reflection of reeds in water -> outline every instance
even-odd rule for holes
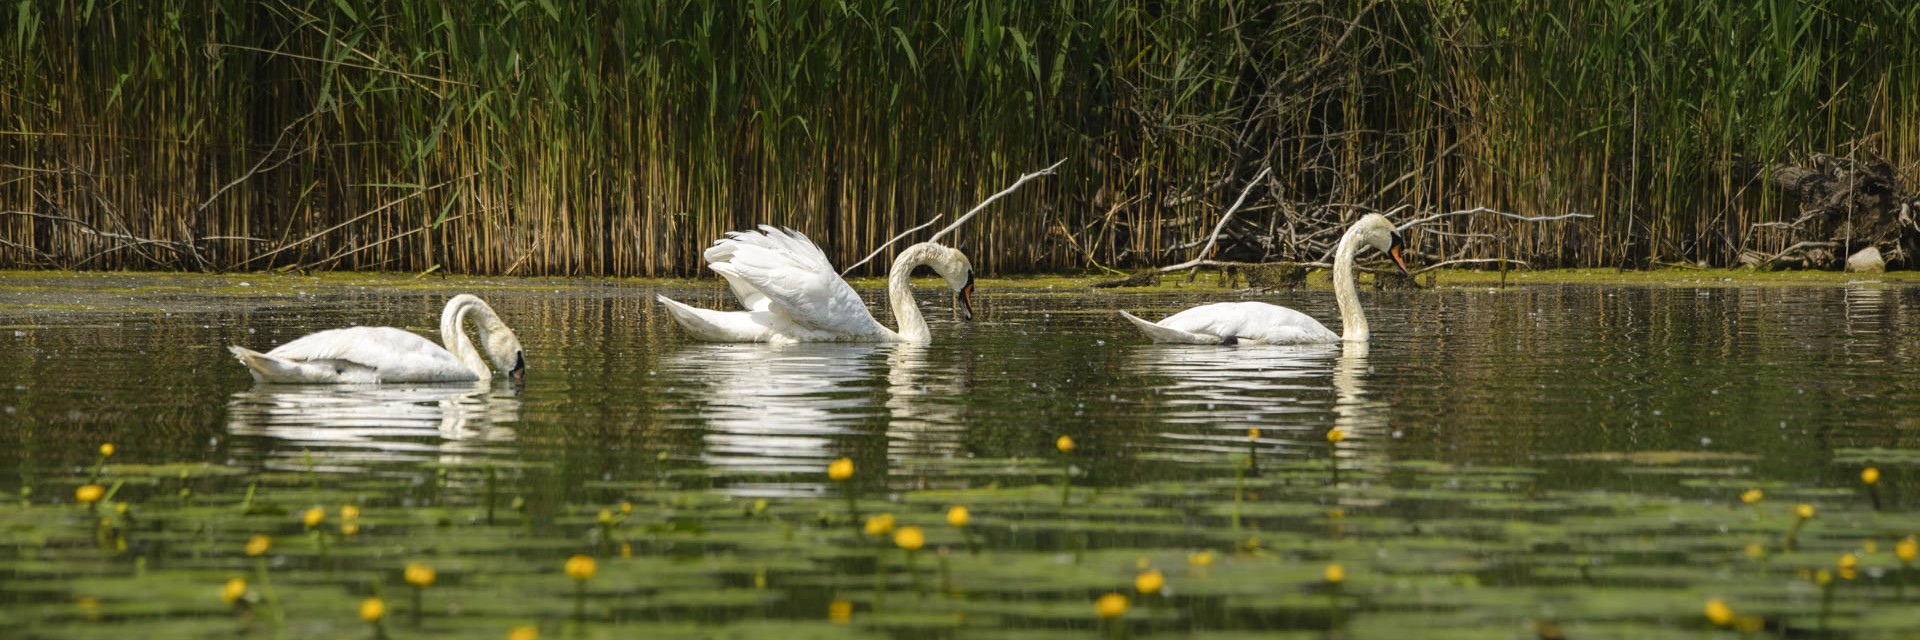
[[[906,7],[891,2],[630,4],[582,3],[465,3],[452,12],[411,0],[395,4],[292,0],[246,12],[165,10],[147,3],[19,3],[0,66],[0,159],[15,172],[0,180],[0,263],[91,267],[263,268],[283,266],[536,274],[664,274],[697,272],[700,248],[725,231],[764,221],[806,228],[843,264],[936,213],[955,213],[1018,174],[1067,156],[1064,178],[1012,196],[1006,208],[1036,215],[983,216],[960,238],[986,272],[1153,260],[1208,229],[1236,182],[1261,165],[1276,167],[1276,191],[1295,203],[1596,213],[1591,225],[1527,225],[1465,219],[1414,244],[1440,255],[1471,244],[1482,256],[1532,256],[1585,265],[1682,257],[1726,261],[1752,222],[1793,217],[1789,202],[1747,180],[1753,165],[1800,153],[1875,153],[1907,168],[1920,153],[1920,81],[1901,52],[1920,49],[1920,14],[1895,3],[1861,3],[1842,12],[1799,3],[1725,2],[1706,10],[1665,0],[1622,0],[1539,9],[1508,3],[1231,3],[1190,7],[1117,0],[1075,6],[973,1]],[[1249,208],[1248,221],[1286,227],[1295,204]]]
[[[507,387],[496,393],[490,382],[413,385],[260,385],[234,394],[228,404],[228,432],[231,436],[268,438],[288,443],[280,465],[305,470],[299,451],[318,450],[324,462],[314,469],[326,471],[347,471],[362,463],[403,460],[431,460],[453,463],[484,451],[486,444],[514,440],[514,431],[507,425],[519,420],[520,402]]]

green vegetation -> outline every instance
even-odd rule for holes
[[[1679,497],[1541,486],[1544,469],[1355,459],[1334,480],[1322,450],[1236,476],[1236,453],[1211,466],[1182,461],[1194,479],[1077,490],[1064,506],[1051,450],[1023,459],[922,459],[879,483],[870,469],[843,477],[893,495],[862,520],[839,497],[754,499],[730,495],[727,487],[825,483],[828,472],[751,473],[641,468],[558,495],[529,485],[554,470],[549,462],[384,464],[380,474],[322,474],[187,464],[118,464],[104,454],[90,473],[26,475],[19,499],[0,503],[0,575],[7,576],[0,631],[37,638],[135,635],[277,637],[496,637],[529,626],[556,637],[996,637],[1020,628],[1051,636],[1094,630],[1148,637],[1341,629],[1358,636],[1478,634],[1493,626],[1561,625],[1595,636],[1692,637],[1715,628],[1764,628],[1783,635],[1835,632],[1851,637],[1891,636],[1920,624],[1912,534],[1920,525],[1912,512],[1869,508],[1859,491],[1740,484],[1748,460],[1640,454],[1606,462],[1671,480]],[[1842,451],[1839,456],[1889,459],[1887,451]],[[1910,451],[1900,458],[1890,476],[1912,472]],[[1094,603],[1104,593],[1125,593],[1135,606],[1117,601]]]
[[[1590,267],[1673,259],[1728,264],[1755,222],[1788,219],[1794,206],[1754,177],[1776,163],[1813,154],[1887,158],[1913,184],[1920,134],[1920,6],[1896,2],[1612,0],[1578,4],[1420,0],[1314,3],[971,0],[950,2],[370,2],[362,0],[21,1],[8,6],[0,46],[0,264],[246,270],[285,267],[540,275],[681,275],[699,272],[698,251],[724,231],[770,222],[809,230],[842,265],[936,214],[955,215],[1020,174],[1067,157],[1060,174],[1010,197],[956,238],[988,273],[1160,263],[1169,248],[1204,234],[1248,177],[1270,165],[1276,176],[1244,215],[1272,227],[1351,206],[1421,212],[1487,206],[1526,214],[1595,213],[1594,220],[1568,226],[1449,221],[1448,232],[1500,234],[1475,254]],[[1427,233],[1415,245],[1431,255],[1450,255],[1471,238]]]

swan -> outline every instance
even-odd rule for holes
[[[966,256],[960,251],[931,242],[915,244],[902,251],[891,266],[887,293],[899,330],[890,329],[877,321],[851,286],[837,274],[822,251],[800,232],[762,225],[758,231],[730,232],[703,253],[711,269],[720,274],[746,310],[729,312],[696,308],[660,295],[655,296],[693,339],[714,342],[930,342],[931,332],[912,295],[908,277],[917,266],[926,265],[935,270],[955,292],[955,299],[962,319],[970,320],[974,273]]]
[[[284,344],[264,354],[236,345],[228,348],[247,367],[257,382],[290,383],[406,383],[474,381],[492,378],[492,370],[462,329],[467,318],[472,317],[495,369],[506,372],[516,382],[524,377],[525,361],[520,342],[489,305],[474,295],[460,294],[449,300],[441,316],[440,332],[445,348],[417,334],[396,328],[356,326],[313,333]]]
[[[1336,334],[1308,315],[1288,308],[1261,302],[1232,302],[1208,304],[1189,309],[1156,322],[1149,322],[1124,311],[1119,313],[1138,327],[1155,342],[1193,344],[1281,344],[1366,343],[1370,337],[1370,331],[1359,302],[1354,282],[1354,259],[1363,242],[1389,255],[1404,275],[1407,271],[1402,252],[1405,243],[1390,221],[1382,214],[1369,214],[1359,219],[1341,238],[1335,250],[1333,276],[1336,301],[1343,321],[1343,333]]]

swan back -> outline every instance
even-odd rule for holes
[[[879,338],[893,334],[874,318],[859,295],[833,268],[823,252],[800,232],[761,225],[758,231],[730,232],[704,253],[710,267],[727,279],[730,287],[748,310],[771,312],[802,336],[834,336],[825,339],[855,340]]]

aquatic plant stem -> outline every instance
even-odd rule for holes
[[[410,621],[413,628],[417,629],[422,626],[423,610],[423,600],[424,588],[416,586],[412,589]]]
[[[1235,464],[1235,485],[1233,509],[1231,513],[1231,527],[1236,533],[1242,529],[1242,505],[1244,497],[1244,486],[1245,466]]]

